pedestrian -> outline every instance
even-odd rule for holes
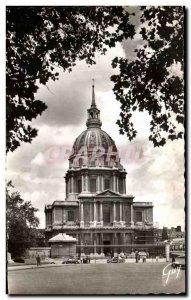
[[[36,257],[37,266],[39,266],[41,263],[39,253]]]
[[[172,260],[172,266],[174,269],[175,265],[175,257],[173,255]]]
[[[136,251],[135,254],[136,263],[138,263],[138,258],[139,254],[138,256],[138,251]]]

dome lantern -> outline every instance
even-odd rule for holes
[[[96,128],[100,128],[102,124],[102,122],[100,120],[100,110],[97,108],[95,100],[94,84],[94,80],[93,78],[92,93],[92,101],[90,109],[87,110],[88,113],[86,125],[87,125],[87,128],[92,128],[90,127]]]

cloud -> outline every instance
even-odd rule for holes
[[[92,84],[92,78],[95,78],[95,85],[96,95],[111,90],[112,84],[109,79],[116,71],[111,68],[111,60],[118,54],[123,57],[125,55],[123,50],[119,43],[118,43],[116,47],[108,50],[106,56],[97,54],[96,56],[97,64],[90,67],[83,61],[78,61],[72,72],[69,74],[60,72],[59,81],[54,82],[50,81],[47,88],[42,86],[35,97],[43,101],[48,105],[48,109],[40,117],[34,121],[34,125],[46,124],[49,126],[66,126],[70,125],[75,126],[81,125],[86,117],[86,110],[90,107],[92,94],[91,88]]]
[[[31,164],[41,166],[45,164],[45,160],[44,156],[41,152],[37,154],[31,162]]]

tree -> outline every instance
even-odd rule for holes
[[[167,227],[163,227],[162,234],[162,241],[164,241],[169,239],[168,235],[168,231]]]
[[[46,85],[49,79],[57,80],[59,75],[57,70],[59,66],[64,71],[71,71],[78,60],[84,60],[90,65],[95,64],[95,51],[104,55],[109,47],[114,47],[116,42],[120,42],[125,38],[133,38],[135,31],[133,25],[129,23],[129,13],[120,6],[116,7],[61,7],[57,6],[53,7],[29,7],[25,6],[21,7],[16,6],[7,7],[6,21],[7,35],[7,75],[6,79],[7,87],[7,151],[13,151],[19,146],[21,142],[31,142],[33,138],[37,135],[37,130],[31,127],[29,122],[43,112],[47,108],[46,104],[34,97],[40,84]]]
[[[8,250],[12,255],[13,257],[23,255],[26,249],[27,249],[35,243],[39,236],[37,229],[38,225],[39,225],[39,221],[35,214],[38,210],[32,206],[31,202],[29,201],[24,202],[19,193],[14,191],[14,188],[11,182],[8,182],[6,190],[6,200],[7,202],[6,207],[7,209],[6,214],[7,230],[8,246]]]
[[[183,63],[184,39],[183,41],[184,16],[183,7],[177,6],[158,7],[141,7],[142,14],[140,19],[142,23],[139,32],[143,37],[144,45],[135,50],[136,54],[136,58],[132,60],[116,57],[111,64],[114,68],[118,67],[120,71],[118,75],[114,75],[110,78],[114,83],[113,91],[121,105],[120,119],[116,121],[119,126],[121,134],[127,134],[129,140],[135,139],[137,133],[132,122],[132,113],[137,110],[141,112],[145,110],[152,116],[149,140],[153,142],[154,146],[163,146],[167,139],[173,140],[178,139],[183,137],[183,126],[179,126],[184,123],[184,106],[183,79],[181,75],[183,71]],[[179,74],[175,74],[174,69],[180,67]]]

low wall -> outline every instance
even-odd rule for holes
[[[27,252],[28,252],[28,257],[31,258],[36,258],[36,257],[38,254],[41,258],[50,257],[50,253],[51,249],[50,247],[34,247],[30,248]]]

